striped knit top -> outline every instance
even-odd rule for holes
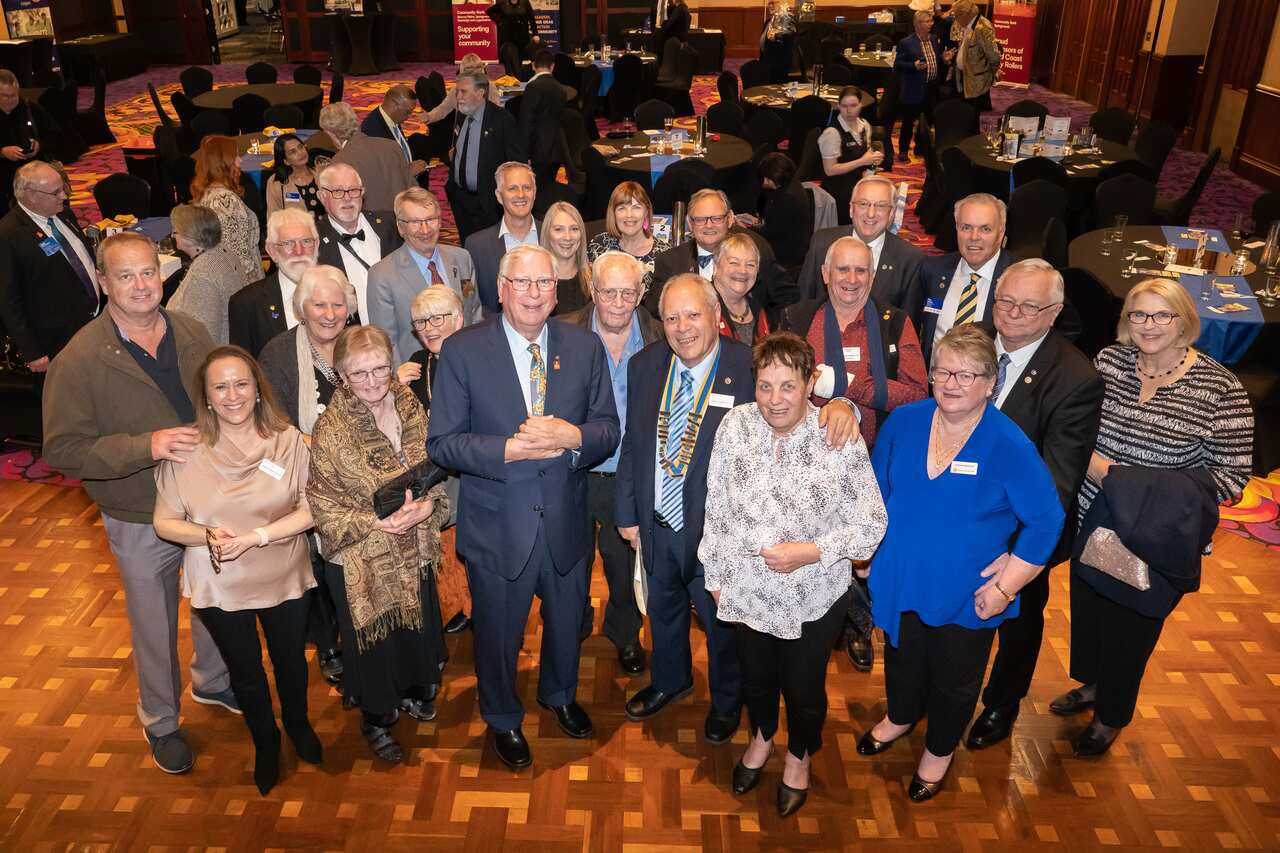
[[[1240,493],[1250,476],[1252,459],[1253,415],[1247,395],[1233,373],[1199,350],[1195,362],[1178,381],[1160,388],[1145,405],[1138,404],[1141,382],[1135,370],[1137,347],[1114,344],[1100,351],[1094,362],[1105,383],[1105,394],[1095,452],[1120,464],[1169,469],[1206,468],[1217,484],[1220,502]],[[1079,492],[1080,518],[1085,514],[1100,487],[1087,477]]]

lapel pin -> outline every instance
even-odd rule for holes
[[[725,380],[725,385],[731,385],[732,383],[732,377],[726,377]]]
[[[1032,369],[1030,373],[1033,376],[1037,375],[1037,371],[1034,369]]]
[[[1023,378],[1025,379],[1023,380],[1025,384],[1031,384],[1032,380],[1033,379],[1029,376]]]
[[[552,371],[559,371],[561,368],[560,363],[560,359],[557,355],[553,358]]]
[[[326,245],[330,242],[329,238],[327,236],[322,238],[322,240]]]

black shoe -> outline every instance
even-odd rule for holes
[[[444,633],[448,635],[456,634],[464,632],[471,626],[471,621],[464,612],[460,611],[450,618],[443,628]]]
[[[707,714],[704,726],[704,736],[707,741],[717,745],[727,743],[739,728],[741,719],[741,708],[729,713],[720,712],[713,708]]]
[[[521,730],[518,728],[510,731],[494,733],[495,752],[500,760],[511,768],[519,770],[530,766],[532,762],[531,752],[528,743]]]
[[[967,749],[977,750],[992,746],[1009,737],[1012,727],[1019,714],[1018,705],[1003,707],[985,708],[971,727],[966,742]]]
[[[1049,707],[1052,713],[1059,716],[1073,716],[1093,707],[1096,700],[1087,698],[1080,688],[1070,690],[1052,701]]]
[[[336,685],[341,682],[344,669],[341,651],[337,649],[330,649],[318,652],[317,657],[321,674],[328,683]]]
[[[1072,738],[1072,746],[1074,754],[1078,757],[1094,757],[1104,755],[1118,737],[1121,729],[1117,729],[1109,735],[1103,733],[1095,721]]]
[[[625,705],[625,712],[628,719],[637,722],[646,720],[653,717],[669,704],[689,694],[693,688],[693,683],[670,693],[659,690],[651,685],[637,692]]]
[[[262,743],[255,743],[255,764],[253,774],[255,785],[263,796],[267,795],[279,780],[279,767],[280,737],[277,729],[273,738],[263,738]]]
[[[874,650],[871,637],[854,632],[850,637],[847,644],[847,651],[854,668],[862,672],[870,672],[874,662]]]
[[[424,722],[433,721],[436,717],[437,713],[433,700],[410,698],[404,698],[400,704],[400,709],[416,720]]]
[[[907,793],[910,800],[914,802],[924,802],[932,798],[943,788],[945,776],[941,779],[932,782],[924,780],[917,774],[913,774]]]
[[[552,706],[539,699],[538,703],[541,707],[554,713],[558,723],[563,732],[571,737],[581,739],[589,737],[593,730],[591,720],[585,711],[578,703],[574,702],[560,706]]]
[[[765,764],[758,768],[749,768],[744,765],[741,759],[736,763],[732,773],[732,790],[735,795],[743,795],[754,789],[759,784]]]
[[[376,756],[389,763],[398,764],[404,760],[404,754],[400,745],[391,733],[390,726],[374,725],[366,719],[361,720],[361,730],[371,750]]]
[[[807,798],[808,789],[799,789],[793,788],[780,781],[777,791],[777,807],[779,816],[785,818],[799,810],[803,805]]]
[[[323,747],[311,726],[308,722],[304,727],[291,728],[286,725],[286,730],[298,756],[302,760],[315,765],[321,764],[323,756]]]
[[[858,742],[856,750],[861,756],[873,756],[885,752],[898,740],[911,734],[915,726],[913,722],[900,736],[888,741],[881,741],[873,736],[874,726],[865,733]]]
[[[643,672],[646,667],[646,662],[644,650],[640,645],[634,644],[618,649],[618,658],[621,669],[629,675],[636,675]]]

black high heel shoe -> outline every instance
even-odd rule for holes
[[[864,756],[873,756],[885,752],[899,739],[906,737],[914,730],[916,724],[912,723],[907,729],[898,736],[888,741],[881,741],[873,736],[874,726],[861,737],[857,745],[857,753]]]
[[[774,751],[772,745],[765,759],[758,768],[745,767],[741,758],[735,765],[732,775],[732,790],[734,794],[740,796],[752,790],[758,785],[764,769],[773,755]]]
[[[935,781],[925,780],[919,776],[918,771],[914,773],[907,791],[909,799],[914,802],[924,802],[931,799],[942,790],[947,775],[953,762],[949,762],[943,776]]]
[[[804,804],[807,798],[808,789],[798,789],[790,787],[784,782],[780,781],[777,791],[777,808],[779,816],[785,818],[798,811]]]

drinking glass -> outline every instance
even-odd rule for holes
[[[1177,255],[1178,251],[1176,246],[1170,245],[1164,251],[1162,259],[1163,266],[1167,268],[1177,263]]]
[[[1111,244],[1114,233],[1114,229],[1104,229],[1100,249],[1100,254],[1105,257],[1110,256],[1111,252]]]
[[[867,51],[867,46],[865,42],[863,43],[859,43],[858,50],[859,55],[864,55]]]
[[[1270,224],[1262,258],[1262,264],[1268,275],[1275,275],[1280,264],[1280,219]]]
[[[1243,238],[1244,220],[1244,213],[1235,213],[1233,225],[1230,235],[1233,240],[1240,240]]]
[[[1243,247],[1238,249],[1234,256],[1231,268],[1231,274],[1237,276],[1244,275],[1249,260],[1250,254],[1248,249]]]
[[[1205,250],[1208,238],[1207,232],[1203,229],[1196,228],[1192,228],[1187,231],[1189,237],[1195,242],[1195,249],[1193,265],[1198,269],[1203,269],[1203,262]]]
[[[1123,233],[1128,221],[1127,215],[1119,214],[1114,217],[1113,228],[1116,235],[1114,240],[1119,243],[1123,238]]]
[[[1262,294],[1260,294],[1262,303],[1267,307],[1274,307],[1280,299],[1280,276],[1274,275],[1269,275],[1266,279]]]

